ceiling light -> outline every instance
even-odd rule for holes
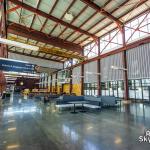
[[[72,13],[66,13],[64,17],[67,21],[72,21],[74,17]]]
[[[15,122],[15,120],[8,120],[8,124],[9,123]]]
[[[84,78],[84,76],[72,75],[70,76],[73,78]]]
[[[14,128],[8,128],[8,131],[15,131],[16,130],[15,126]]]
[[[19,147],[19,145],[17,144],[11,144],[13,145],[9,145],[8,144],[7,149],[15,149]]]
[[[17,47],[31,50],[36,51],[40,50],[39,49],[39,47],[26,44],[14,41],[2,38],[0,38],[0,43],[13,46]]]
[[[128,71],[127,70],[126,68],[123,68],[115,66],[111,66],[111,69],[118,70]]]
[[[88,72],[87,70],[86,74],[93,75],[101,75],[101,73],[93,72]]]

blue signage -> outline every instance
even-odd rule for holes
[[[37,66],[29,63],[28,63],[16,61],[14,61],[7,59],[9,60],[5,59],[0,59],[0,70],[3,71],[11,71],[16,72],[31,73],[35,73],[35,66]]]

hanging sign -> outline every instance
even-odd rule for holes
[[[19,61],[15,61],[13,60],[0,58],[0,71],[11,71],[16,72],[31,73],[35,73],[35,65],[33,64],[23,62]]]

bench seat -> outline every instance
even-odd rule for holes
[[[69,107],[74,107],[74,104],[63,104],[59,105],[60,104],[56,105],[57,108],[61,108],[62,106],[62,108]],[[81,104],[75,104],[76,107],[81,107],[83,105]]]
[[[74,107],[74,105],[72,104],[62,104],[60,105],[56,105],[56,108],[67,108]],[[102,107],[100,106],[88,104],[84,104],[84,107],[95,109],[98,109]],[[75,107],[81,107],[83,105],[81,104],[76,104]]]
[[[95,109],[98,109],[102,107],[100,106],[88,104],[84,104],[84,107]]]

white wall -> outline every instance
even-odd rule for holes
[[[72,73],[72,75],[76,77],[73,77],[72,82],[73,84],[77,84],[81,83],[81,76],[80,78],[81,74],[81,66],[80,66],[73,68]]]
[[[101,81],[105,81],[118,80],[123,80],[123,71],[121,70],[117,70],[111,69],[111,66],[116,66],[122,68],[123,68],[123,54],[121,53],[117,53],[119,54],[112,55],[101,59]]]
[[[88,63],[84,65],[84,83],[92,83],[97,82],[97,75],[95,74],[94,73],[97,73],[97,61],[93,61],[93,62]],[[85,72],[90,72],[91,73],[92,71],[93,74],[89,74]]]
[[[11,59],[19,60],[24,61],[26,61],[32,64],[36,64],[43,67],[54,68],[59,69],[63,69],[63,63],[56,62],[48,60],[46,60],[38,58],[31,57],[23,55],[21,55],[9,52],[8,54],[8,58]]]
[[[128,77],[129,79],[144,78],[150,78],[150,43],[142,45],[141,45],[135,48],[131,49],[127,51],[127,63],[128,73]]]

